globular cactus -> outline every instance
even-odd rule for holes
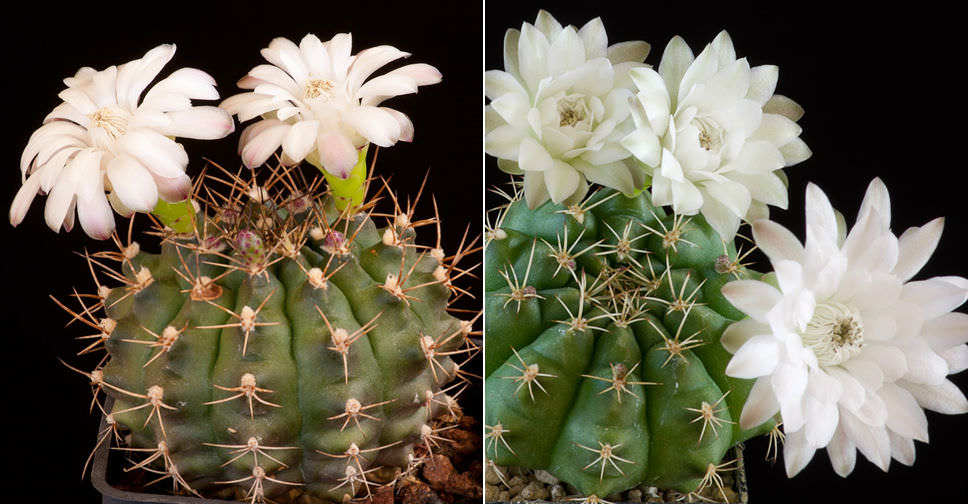
[[[278,168],[261,187],[236,177],[226,196],[194,195],[201,204],[192,234],[161,229],[161,252],[153,255],[117,238],[119,251],[87,254],[99,286],[96,305],[81,295],[82,310],[63,306],[100,333],[88,351],[105,348],[108,355],[94,371],[86,372],[99,399],[102,393],[113,398],[113,408],[105,411],[109,427],[100,442],[128,433],[129,443],[122,447],[139,467],[169,481],[177,492],[260,501],[295,496],[300,502],[339,501],[371,493],[376,486],[410,474],[421,462],[413,447],[436,453],[460,409],[455,400],[469,374],[460,366],[476,349],[472,316],[455,317],[448,306],[461,292],[451,281],[467,273],[456,265],[469,249],[447,257],[440,247],[438,219],[413,220],[413,208],[399,208],[379,218],[371,203],[355,211],[337,212],[328,193],[298,189],[292,169]],[[437,224],[437,246],[415,245],[416,227]]]
[[[732,279],[750,277],[733,243],[725,243],[701,216],[668,215],[650,203],[648,192],[632,198],[610,189],[601,189],[578,205],[567,207],[548,202],[532,210],[515,194],[487,231],[485,304],[486,456],[495,465],[545,469],[586,495],[601,498],[643,484],[689,493],[710,489],[718,496],[721,473],[734,467],[726,452],[740,441],[775,428],[772,421],[749,431],[736,424],[752,382],[728,377],[723,373],[730,356],[718,341],[728,324],[742,316],[720,293],[721,286]]]

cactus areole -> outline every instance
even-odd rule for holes
[[[545,469],[589,496],[605,497],[644,483],[687,493],[713,489],[721,481],[717,473],[734,467],[724,457],[731,446],[775,427],[773,421],[747,431],[736,424],[752,383],[724,375],[730,356],[718,341],[723,330],[742,315],[720,293],[721,286],[732,279],[750,277],[732,243],[725,243],[701,216],[668,215],[650,204],[648,192],[630,198],[610,189],[602,189],[570,208],[548,202],[531,211],[517,194],[500,211],[487,235],[486,266],[486,458],[498,465]]]
[[[79,320],[101,332],[86,352],[106,350],[108,355],[88,376],[98,399],[105,394],[115,399],[99,443],[125,439],[119,449],[161,487],[199,496],[259,501],[337,502],[372,494],[376,487],[410,475],[422,462],[414,447],[433,453],[445,441],[443,433],[460,413],[453,399],[467,375],[460,366],[477,347],[469,337],[474,320],[460,320],[451,314],[450,304],[458,290],[450,281],[464,273],[456,264],[465,251],[446,257],[438,247],[415,245],[416,225],[436,224],[436,219],[414,220],[411,207],[377,217],[370,202],[354,210],[338,211],[330,194],[297,190],[292,169],[278,167],[261,187],[223,172],[217,180],[229,180],[228,196],[194,194],[200,208],[190,233],[161,229],[160,253],[152,254],[117,238],[120,251],[91,253],[87,256],[98,286],[97,296],[76,296],[80,310],[61,303]]]

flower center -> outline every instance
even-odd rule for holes
[[[318,98],[321,96],[328,100],[330,95],[330,92],[335,86],[334,82],[326,79],[313,79],[306,84],[305,91],[305,97],[308,99],[313,99]]]
[[[559,127],[570,127],[584,131],[591,131],[591,115],[584,100],[576,96],[567,96],[558,101],[557,109],[559,117]]]
[[[848,305],[836,302],[830,302],[817,305],[814,315],[802,335],[803,342],[813,350],[821,366],[832,366],[837,365],[860,353],[864,346],[863,325],[860,315],[856,309]]]
[[[692,123],[698,129],[698,142],[701,148],[707,151],[719,151],[723,143],[723,132],[718,126],[708,119],[698,117],[693,119]]]
[[[91,126],[95,128],[100,128],[106,132],[113,140],[116,140],[125,134],[128,123],[128,114],[118,107],[112,106],[106,106],[97,110],[89,116],[92,123]]]

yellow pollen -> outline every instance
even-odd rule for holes
[[[97,110],[89,116],[92,128],[102,128],[112,139],[116,140],[125,134],[128,123],[126,115],[121,109],[111,106],[106,106]]]
[[[305,97],[308,99],[314,99],[324,95],[328,97],[330,91],[334,88],[334,84],[332,81],[324,79],[313,79],[308,82],[305,88]]]

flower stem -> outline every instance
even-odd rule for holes
[[[367,162],[366,160],[369,144],[360,149],[358,161],[351,171],[348,178],[344,179],[329,173],[324,170],[322,171],[334,197],[337,209],[342,211],[348,207],[356,207],[362,204],[365,196],[367,175]]]
[[[151,213],[155,216],[165,225],[176,232],[181,233],[187,233],[193,231],[193,221],[195,210],[190,198],[178,202],[170,203],[163,200],[159,199],[154,209]]]

